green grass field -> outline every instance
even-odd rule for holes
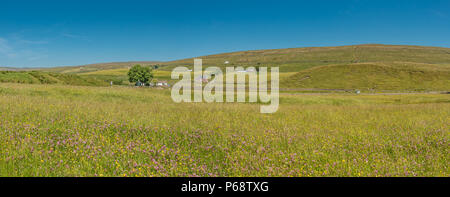
[[[0,176],[445,176],[450,176],[449,148],[450,94],[361,95],[349,94],[282,94],[279,112],[272,114],[259,114],[259,104],[243,103],[172,103],[169,90],[121,87],[92,87],[80,86],[0,83]]]

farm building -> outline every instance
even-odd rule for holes
[[[158,81],[156,84],[157,87],[163,87],[168,86],[168,85],[167,81]]]

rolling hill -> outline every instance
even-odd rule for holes
[[[450,52],[450,48],[413,46],[369,44],[365,45],[339,46],[335,47],[314,47],[244,51],[211,55],[198,57],[203,59],[204,68],[211,66],[223,68],[230,66],[265,66],[269,67],[276,66],[280,68],[280,87],[287,89],[360,89],[364,91],[390,90],[397,91],[450,91]],[[152,61],[104,63],[79,66],[47,68],[38,69],[39,71],[66,74],[75,74],[84,79],[90,79],[104,83],[112,81],[120,86],[128,84],[126,75],[128,68],[136,64],[147,66],[152,65],[160,66],[155,72],[155,78],[165,80],[170,79],[170,71],[177,66],[193,67],[193,59],[185,59],[167,62],[156,62]]]
[[[389,45],[355,45],[355,46],[298,48],[248,51],[221,54],[199,57],[203,59],[203,66],[217,66],[222,68],[228,66],[278,66],[280,70],[280,87],[292,89],[359,89],[366,91],[392,90],[397,91],[443,91],[450,90],[450,48]],[[178,65],[193,67],[192,58],[164,63],[168,65],[161,70],[170,70]],[[226,60],[229,64],[223,64]]]
[[[320,66],[304,70],[282,80],[282,86],[293,88],[339,89],[359,89],[363,91],[396,90],[427,91],[436,90],[442,91],[449,90],[450,78],[450,67],[438,66],[431,64],[419,64],[394,62],[392,63],[364,63],[344,64]]]
[[[203,59],[203,66],[216,66],[220,67],[244,65],[245,66],[279,66],[281,72],[296,72],[317,66],[340,64],[365,63],[370,62],[408,62],[417,63],[440,64],[446,64],[447,67],[450,63],[450,48],[412,46],[382,45],[355,45],[353,46],[327,47],[318,47],[298,48],[282,49],[264,50],[246,51],[213,55],[198,57]],[[161,69],[170,70],[174,67],[182,65],[189,66],[193,66],[192,58],[163,63],[169,65]],[[224,64],[225,61],[229,61],[229,64]]]

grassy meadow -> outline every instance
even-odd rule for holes
[[[133,88],[121,86],[107,87],[74,86],[58,84],[26,84],[0,83],[0,172],[0,176],[214,176],[442,176],[450,176],[449,144],[450,94],[404,94],[392,95],[370,94],[301,94],[281,93],[279,111],[271,115],[259,113],[260,104],[250,103],[173,103],[168,89]]]

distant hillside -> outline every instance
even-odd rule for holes
[[[265,66],[269,67],[276,66],[280,68],[280,88],[299,89],[360,89],[364,91],[369,90],[391,90],[398,91],[405,90],[409,91],[450,90],[450,48],[413,46],[383,45],[370,44],[372,45],[361,45],[330,47],[316,47],[281,49],[247,51],[227,53],[197,57],[203,59],[204,68],[211,66],[217,66],[223,68],[230,66]],[[146,66],[155,65],[159,67],[155,72],[155,79],[160,80],[170,80],[170,71],[177,66],[193,67],[193,58],[167,62],[124,62],[93,64],[81,66],[62,67],[39,69],[46,72],[75,74],[85,80],[89,79],[103,83],[113,83],[119,85],[129,85],[126,74],[129,67],[138,64]]]
[[[72,73],[70,74],[83,73],[107,70],[125,68],[131,67],[137,64],[144,65],[144,66],[151,65],[159,64],[161,62],[151,61],[132,61],[130,62],[120,62],[102,63],[92,64],[77,66],[55,67],[51,68],[47,68],[33,69],[36,70],[63,73]]]
[[[396,90],[426,91],[439,90],[443,91],[450,90],[450,67],[446,67],[429,64],[395,63],[383,64],[385,63],[357,63],[353,64],[344,64],[321,66],[304,70],[282,80],[281,86],[291,88],[306,88],[329,89],[359,89],[363,91]]]
[[[96,78],[84,77],[72,74],[66,74],[46,72],[32,71],[0,71],[0,82],[15,83],[39,84],[62,84],[69,85],[92,86],[105,86],[109,84],[104,81],[95,79]]]
[[[211,66],[225,67],[230,66],[276,66],[280,67],[281,87],[295,89],[345,89],[378,90],[406,90],[417,91],[440,90],[450,90],[450,49],[437,47],[407,46],[385,45],[357,45],[353,46],[296,48],[286,49],[262,50],[248,51],[202,56],[204,67]],[[169,70],[177,66],[184,66],[193,67],[193,62],[192,58],[164,63],[169,66],[160,69]]]
[[[281,72],[296,72],[317,66],[337,64],[363,63],[368,62],[407,62],[437,64],[450,64],[450,48],[411,46],[381,45],[355,45],[353,46],[326,47],[291,48],[287,49],[259,50],[227,53],[198,57],[203,59],[203,66],[217,66],[221,67],[232,66],[279,66]],[[161,68],[165,70],[170,70],[175,67],[180,65],[189,66],[193,66],[193,60],[191,58],[163,63],[169,66]],[[230,63],[225,64],[225,60]]]

